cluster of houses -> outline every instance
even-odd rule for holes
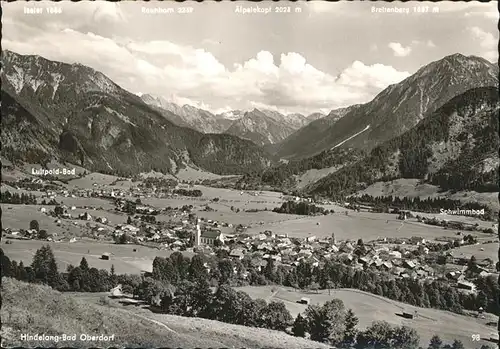
[[[139,228],[133,223],[110,226],[106,217],[95,217],[86,211],[80,214],[72,214],[76,207],[62,206],[64,213],[57,215],[43,207],[39,209],[46,214],[55,216],[57,225],[61,224],[61,218],[99,223],[92,228],[98,233],[110,228],[114,237],[125,234],[138,243],[152,243],[160,247],[177,251],[204,250],[214,254],[219,250],[226,250],[230,258],[240,260],[248,256],[255,260],[257,269],[265,268],[269,259],[286,268],[292,268],[302,261],[310,263],[317,268],[326,260],[335,258],[357,270],[372,269],[391,273],[394,277],[420,279],[433,279],[444,276],[458,287],[474,292],[474,285],[467,280],[466,265],[460,270],[448,272],[444,275],[425,263],[425,258],[416,258],[412,252],[418,249],[422,255],[432,254],[425,239],[415,237],[407,238],[383,238],[367,244],[344,241],[337,242],[334,237],[320,238],[313,236],[300,239],[296,238],[289,238],[286,234],[278,235],[268,231],[251,236],[239,234],[245,227],[239,230],[229,224],[207,219],[198,219],[187,210],[175,209],[169,212],[175,219],[161,224],[149,224],[141,221]],[[108,189],[94,183],[94,189],[46,190],[45,197],[52,199],[57,196],[70,197],[99,197],[116,198],[117,208],[122,210],[127,202],[125,198],[129,196],[141,198],[162,195],[172,195],[161,192],[155,194],[156,188],[130,187],[122,190]],[[139,203],[135,208],[136,214],[155,215],[165,212]],[[420,222],[439,225],[453,225],[453,222],[447,222],[416,216]],[[490,272],[490,265],[485,266],[478,265],[477,276],[485,276]],[[405,220],[411,217],[407,212],[399,212],[398,219]],[[293,196],[292,200],[313,202],[313,200]],[[231,228],[234,234],[223,234],[221,228]],[[464,238],[460,238],[459,245],[465,244]]]
[[[273,260],[276,264],[291,268],[298,265],[302,261],[311,263],[313,267],[319,266],[327,259],[335,258],[357,270],[374,269],[389,273],[398,278],[407,278],[423,280],[433,280],[439,278],[445,278],[458,288],[470,291],[475,291],[475,286],[470,280],[476,277],[489,275],[493,261],[480,261],[472,276],[466,276],[467,265],[463,265],[462,270],[447,273],[443,275],[442,271],[436,270],[427,264],[425,259],[409,258],[411,248],[406,250],[396,245],[391,246],[374,243],[361,245],[346,241],[338,242],[333,238],[327,238],[319,239],[313,236],[302,239],[290,238],[285,235],[277,235],[267,230],[266,232],[252,236],[238,235],[227,235],[223,237],[224,245],[217,248],[226,250],[231,258],[241,260],[248,255],[252,257],[259,256],[260,260],[256,266],[259,270],[266,266],[268,260]],[[422,247],[426,243],[425,239],[411,238],[406,241],[410,245]]]
[[[385,246],[370,246],[366,245],[360,246],[348,241],[337,242],[332,238],[319,239],[313,236],[302,239],[290,238],[285,235],[277,235],[268,231],[257,235],[242,237],[229,235],[225,237],[226,245],[220,248],[228,250],[230,258],[242,259],[244,255],[260,252],[263,260],[271,259],[282,265],[291,267],[296,266],[302,261],[311,263],[313,267],[319,266],[326,259],[336,258],[355,269],[375,268],[382,271],[392,272],[395,276],[421,278],[433,277],[435,273],[433,269],[420,263],[416,260],[405,259],[402,253],[391,249]],[[227,246],[233,246],[232,250]]]

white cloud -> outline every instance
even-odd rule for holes
[[[393,54],[397,57],[404,57],[408,56],[411,52],[411,47],[405,47],[398,43],[396,43],[392,42],[388,44],[388,46],[391,50],[392,48]]]
[[[498,59],[498,49],[497,51],[498,39],[492,33],[484,31],[484,30],[476,26],[467,28],[473,37],[479,41],[480,52],[478,53],[492,62],[496,62]]]
[[[396,83],[409,76],[409,72],[400,72],[392,67],[381,64],[367,65],[359,61],[354,62],[335,77],[319,70],[310,64],[304,56],[295,52],[282,53],[279,58],[267,51],[257,52],[254,57],[227,67],[222,64],[213,54],[203,49],[187,46],[183,46],[167,41],[152,41],[146,42],[130,41],[123,43],[92,33],[83,33],[70,29],[51,32],[42,32],[23,41],[13,41],[3,38],[4,48],[23,54],[38,54],[49,59],[71,63],[81,63],[102,72],[121,86],[133,92],[139,91],[162,96],[181,104],[188,104],[213,111],[227,111],[229,106],[235,109],[248,109],[258,105],[262,107],[276,108],[284,112],[294,112],[309,113],[321,110],[326,110],[369,101],[379,92],[390,84]]]
[[[126,21],[126,17],[119,5],[120,4],[105,1],[101,1],[95,8],[93,12],[93,20],[99,22],[105,21],[112,22],[119,22]]]
[[[364,87],[368,87],[373,86],[377,88],[382,89],[393,83],[399,82],[411,75],[407,72],[401,72],[392,67],[381,64],[376,64],[368,66],[359,61],[355,61],[353,64],[342,72],[339,77],[339,83],[349,86]]]
[[[431,48],[435,48],[436,46],[432,40],[428,40],[426,44],[427,46]]]

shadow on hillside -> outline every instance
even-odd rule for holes
[[[154,313],[159,314],[161,314],[165,313],[161,310],[161,308],[156,306],[150,305],[146,306],[143,308],[146,309]]]
[[[416,317],[412,314],[402,313],[395,313],[395,315],[405,319],[410,319],[410,320],[415,318]]]

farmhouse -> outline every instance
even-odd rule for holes
[[[243,250],[239,249],[235,249],[231,251],[229,255],[230,257],[241,260],[244,256],[244,254]]]
[[[105,224],[109,221],[108,220],[106,217],[98,217],[96,220],[96,222],[100,223]]]
[[[308,305],[310,304],[310,298],[304,297],[302,297],[297,303]]]
[[[84,213],[80,215],[79,214],[79,219],[83,220],[87,220],[88,221],[92,220],[92,216],[87,212]]]
[[[414,269],[416,265],[414,265],[416,264],[412,261],[405,260],[403,263],[403,266],[406,268],[410,269]]]

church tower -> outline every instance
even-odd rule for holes
[[[200,223],[200,219],[198,219],[197,222],[195,236],[194,246],[200,246],[201,242],[201,232]]]

